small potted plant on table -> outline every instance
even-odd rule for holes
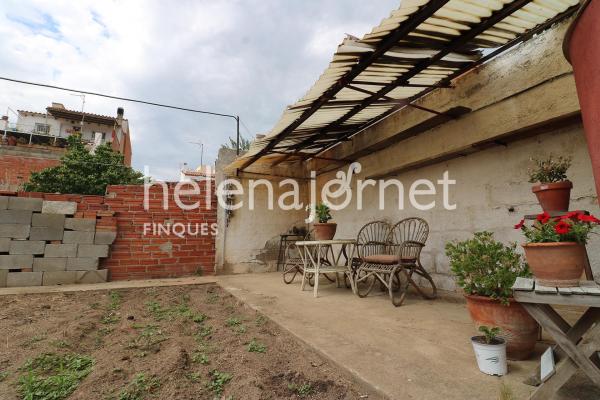
[[[567,179],[566,172],[571,164],[571,158],[561,157],[554,158],[551,156],[544,160],[532,159],[535,164],[535,168],[529,170],[530,179],[529,183],[538,183],[532,187],[532,191],[536,196],[540,205],[545,212],[565,212],[569,210],[570,197],[570,193],[573,186],[571,181]]]
[[[521,228],[528,242],[523,245],[527,261],[538,283],[545,286],[568,287],[578,286],[587,260],[587,255],[585,247],[589,235],[600,222],[594,215],[587,215],[580,211],[573,211],[558,217],[552,217],[546,212],[539,214],[532,226],[526,226],[524,219],[515,226],[516,230]]]
[[[497,336],[501,329],[497,327],[490,328],[486,326],[480,326],[478,330],[484,334],[480,336],[474,336],[470,339],[475,353],[478,366],[481,372],[490,375],[494,375],[501,376],[506,375],[507,371],[506,341],[502,338]]]
[[[329,222],[332,219],[330,211],[330,207],[324,203],[319,203],[315,208],[315,212],[318,223],[313,223],[313,232],[315,240],[330,240],[334,238],[337,227],[337,223]]]
[[[477,232],[472,239],[459,242],[451,242],[446,244],[446,254],[449,258],[451,269],[456,277],[457,283],[464,291],[468,309],[471,317],[477,328],[481,326],[495,326],[500,328],[500,334],[507,342],[508,359],[520,360],[528,358],[534,349],[539,329],[537,322],[531,317],[521,305],[512,298],[512,287],[517,277],[531,277],[528,266],[523,262],[521,255],[516,252],[516,242],[508,246],[495,240],[491,232]]]

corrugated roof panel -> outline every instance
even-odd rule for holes
[[[319,152],[319,143],[323,143],[321,150],[332,145],[331,138],[337,138],[339,133],[329,137],[328,132],[338,132],[343,126],[342,135],[349,136],[362,126],[369,124],[405,103],[398,101],[405,99],[413,100],[437,85],[470,68],[481,58],[483,48],[495,49],[511,43],[533,29],[543,29],[551,21],[571,15],[578,0],[403,0],[398,8],[362,38],[346,37],[339,46],[330,65],[300,100],[286,109],[280,119],[265,138],[253,143],[249,152],[232,164],[232,168],[245,167],[267,153],[276,146],[281,151],[289,144],[290,151],[295,153],[304,146],[312,152]]]

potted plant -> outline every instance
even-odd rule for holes
[[[566,172],[571,164],[571,158],[563,157],[554,158],[551,156],[546,159],[541,160],[535,159],[531,160],[536,164],[534,168],[529,170],[530,179],[529,183],[538,183],[532,187],[532,191],[536,196],[540,205],[545,212],[565,212],[569,210],[570,193],[573,186],[571,181],[567,179]]]
[[[483,335],[471,337],[471,342],[475,353],[478,366],[481,372],[490,375],[494,375],[501,376],[506,375],[507,371],[506,341],[498,335],[501,329],[497,327],[490,328],[486,326],[480,326],[479,330]]]
[[[330,208],[327,204],[323,203],[319,203],[315,208],[315,212],[318,223],[313,223],[313,231],[315,240],[332,240],[335,234],[337,227],[336,223],[329,222],[332,218],[330,212]]]
[[[457,284],[464,290],[468,309],[471,317],[477,328],[481,326],[495,326],[500,328],[500,334],[506,341],[508,358],[518,360],[527,359],[531,354],[535,346],[539,329],[537,322],[529,315],[521,305],[512,298],[512,287],[517,277],[531,277],[528,267],[523,261],[521,255],[516,252],[516,242],[507,246],[495,240],[492,232],[477,232],[472,239],[459,242],[451,242],[446,244],[446,254],[449,258],[451,269],[456,278]]]
[[[558,217],[552,217],[546,212],[538,215],[532,226],[526,226],[524,220],[515,225],[515,229],[522,229],[527,241],[523,246],[527,261],[538,283],[546,286],[567,287],[578,286],[586,262],[587,262],[585,246],[589,235],[600,222],[594,215],[587,215],[580,211],[573,211]]]

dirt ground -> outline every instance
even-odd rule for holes
[[[187,286],[83,292],[0,296],[0,400],[22,399],[27,381],[30,389],[40,382],[37,377],[47,384],[44,390],[52,390],[54,382],[43,380],[54,374],[61,374],[63,363],[56,371],[49,367],[48,358],[38,358],[45,354],[54,354],[70,360],[92,359],[91,370],[78,375],[77,384],[68,399],[138,400],[155,398],[179,400],[190,399],[380,399],[373,393],[369,393],[345,377],[330,363],[260,314],[247,307],[216,285]],[[52,398],[39,396],[32,399]]]

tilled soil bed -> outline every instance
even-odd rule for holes
[[[162,400],[207,399],[379,399],[345,377],[336,367],[308,348],[260,314],[247,307],[216,285],[188,286],[84,292],[0,296],[0,399],[70,399],[137,400],[158,398]]]

